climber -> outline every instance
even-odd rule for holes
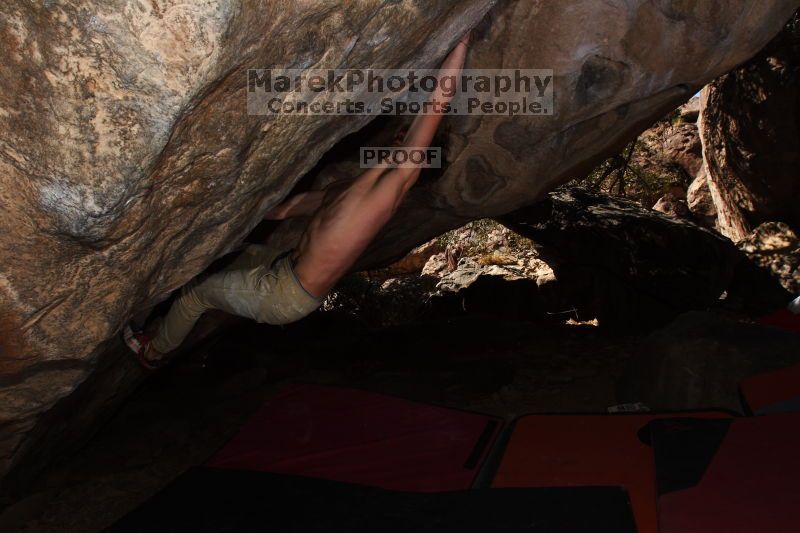
[[[153,337],[126,326],[123,338],[145,368],[154,371],[165,359],[165,355],[179,346],[205,310],[215,309],[275,325],[297,321],[317,309],[326,295],[349,270],[381,229],[395,213],[406,194],[418,179],[421,167],[407,168],[371,168],[353,180],[323,190],[299,194],[271,210],[265,218],[277,220],[299,216],[314,215],[295,249],[286,251],[255,245],[248,247],[233,264],[221,272],[192,282],[185,286],[168,313],[160,322]],[[402,145],[406,147],[429,147],[444,115],[438,113],[416,116],[404,137]],[[466,34],[442,63],[442,70],[462,70],[470,37]],[[453,95],[442,90],[440,82],[431,96],[431,101],[449,102]]]

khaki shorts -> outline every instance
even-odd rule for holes
[[[277,325],[290,323],[305,317],[319,307],[323,299],[314,297],[304,289],[295,275],[290,252],[277,254],[266,247],[254,245],[247,248],[234,263],[224,270],[200,280],[193,281],[184,288],[160,326],[152,345],[157,352],[166,353],[175,349],[182,343],[200,317],[206,310],[213,309],[252,319],[258,322]]]

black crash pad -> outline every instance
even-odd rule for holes
[[[139,508],[107,530],[113,532],[253,532],[269,531],[292,532],[393,533],[457,531],[463,533],[523,532],[572,533],[636,533],[627,493],[620,487],[586,487],[511,489],[487,489],[431,493],[399,492],[333,481],[259,472],[227,470],[198,467],[187,472]]]

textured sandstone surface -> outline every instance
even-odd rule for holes
[[[650,170],[662,174],[675,175],[683,182],[690,183],[702,173],[703,167],[702,147],[696,122],[680,122],[670,124],[662,122],[655,127],[647,130],[640,136],[640,140],[651,149],[644,153],[641,161],[634,161]],[[646,157],[654,153],[656,157]]]
[[[800,206],[797,201],[800,190],[800,82],[800,19],[796,16],[792,23],[756,57],[745,65],[715,81],[703,90],[701,108],[700,129],[708,175],[708,182],[718,214],[720,231],[735,241],[743,239],[759,224],[772,221],[781,221],[796,226],[800,225]]]
[[[652,207],[653,210],[675,218],[693,221],[695,217],[687,204],[687,197],[686,190],[680,187],[675,187],[678,193],[669,192],[662,196]]]
[[[708,175],[704,165],[701,171],[696,178],[690,185],[687,192],[687,206],[698,223],[707,228],[718,229],[718,215],[708,181]]]
[[[738,243],[738,247],[749,256],[753,262],[772,274],[792,296],[800,294],[800,239],[795,231],[784,223],[768,222],[759,226],[749,235]]]
[[[109,359],[119,328],[132,314],[166,297],[242,240],[268,208],[278,202],[336,141],[367,123],[367,117],[247,117],[245,108],[246,68],[269,68],[434,66],[464,31],[481,19],[493,0],[431,1],[208,0],[186,3],[173,0],[79,0],[0,4],[0,41],[5,52],[0,77],[0,385],[0,474],[24,459],[32,450],[63,447],[95,419],[102,406],[119,400],[131,378]],[[473,47],[469,67],[554,68],[557,113],[547,118],[462,117],[448,121],[448,168],[443,178],[415,190],[398,218],[376,244],[364,262],[386,260],[467,219],[506,213],[535,201],[559,183],[584,172],[709,81],[751,57],[778,32],[798,4],[797,0],[710,0],[702,2],[626,0],[500,1]],[[105,389],[81,388],[81,401],[41,417],[89,377]],[[113,373],[113,379],[97,376],[96,367]]]

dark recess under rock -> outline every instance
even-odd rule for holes
[[[677,220],[641,207],[635,202],[577,188],[570,188],[551,193],[545,201],[500,218],[501,223],[539,244],[542,256],[554,270],[561,286],[569,288],[569,298],[584,315],[596,317],[602,327],[621,331],[646,329],[665,323],[684,311],[705,309],[719,305],[719,299],[734,277],[737,265],[745,258],[730,241],[713,232],[686,221]]]

